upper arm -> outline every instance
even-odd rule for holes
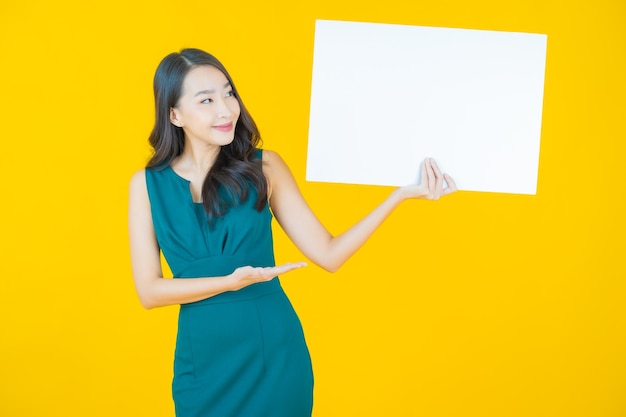
[[[303,197],[292,173],[281,157],[275,152],[263,150],[264,172],[268,181],[268,189],[270,205],[274,216],[287,235],[303,254],[313,262],[319,265],[323,261],[322,257],[332,237],[326,229],[317,218]]]
[[[160,250],[156,238],[153,225],[150,204],[147,189],[144,169],[133,175],[130,182],[129,205],[129,232],[131,259],[133,276],[138,293],[141,299],[143,290],[148,284],[151,279],[162,277],[162,272],[160,260]]]

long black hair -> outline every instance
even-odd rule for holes
[[[262,166],[256,152],[261,143],[259,130],[243,103],[232,79],[221,62],[212,55],[202,50],[189,48],[167,55],[160,63],[156,71],[154,79],[155,113],[155,125],[149,137],[149,142],[155,152],[147,164],[147,168],[156,169],[164,168],[176,157],[182,153],[184,146],[184,131],[170,122],[170,109],[176,106],[181,95],[184,78],[191,69],[203,65],[213,66],[222,72],[229,82],[240,107],[240,115],[235,127],[234,140],[229,144],[221,147],[215,162],[207,174],[203,184],[201,193],[203,204],[209,218],[210,223],[227,212],[229,207],[248,200],[250,184],[256,190],[257,198],[254,209],[261,211],[267,203],[267,183],[262,171]]]

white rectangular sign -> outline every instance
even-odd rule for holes
[[[526,194],[536,194],[541,124],[547,36],[536,34],[320,20],[316,22],[306,178],[311,181],[398,186],[413,183],[419,179],[420,165],[425,157],[434,157],[442,169],[453,177],[461,190]]]

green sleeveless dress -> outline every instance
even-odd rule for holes
[[[197,302],[180,305],[172,389],[177,417],[310,417],[312,410],[313,378],[310,358],[300,322],[277,277],[268,282],[254,284],[238,291],[227,292]],[[275,266],[271,226],[272,216],[268,205],[260,212],[253,207],[257,196],[252,186],[248,200],[233,207],[210,228],[202,204],[193,202],[188,181],[177,175],[171,166],[159,170],[145,169],[146,179],[156,237],[162,252],[175,278],[189,278],[227,275],[240,266]]]

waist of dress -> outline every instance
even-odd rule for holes
[[[206,299],[190,303],[180,305],[181,309],[191,308],[199,306],[227,303],[241,302],[244,301],[251,300],[271,294],[280,292],[284,294],[283,290],[278,277],[274,277],[272,280],[265,282],[253,284],[236,291],[229,291],[210,297]]]
[[[253,258],[245,255],[233,255],[231,256],[215,256],[197,259],[175,272],[174,279],[181,278],[216,277],[230,275],[236,268],[247,265],[255,267],[275,266],[273,255],[259,256]],[[252,299],[276,292],[283,291],[278,278],[274,277],[271,281],[264,282],[250,285],[237,291],[228,291],[206,299],[191,303],[182,304],[181,308],[210,304],[234,302]]]

